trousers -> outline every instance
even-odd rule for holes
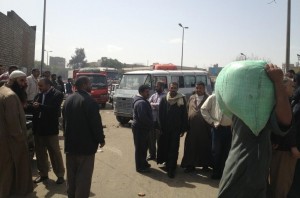
[[[66,158],[67,178],[67,188],[68,198],[87,198],[89,197],[92,179],[92,176],[94,168],[95,154],[91,155],[82,155],[66,154]]]
[[[145,130],[132,128],[133,135],[135,148],[135,158],[136,170],[146,169],[145,168],[148,163],[146,160],[147,155],[148,141],[150,130]]]
[[[44,136],[35,135],[34,140],[35,138],[35,146],[37,162],[37,167],[39,171],[40,176],[44,177],[48,176],[49,169],[48,156],[47,151],[48,151],[53,169],[54,172],[57,177],[64,177],[65,171],[61,151],[60,151],[58,135],[54,135]]]

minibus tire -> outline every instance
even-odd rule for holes
[[[116,116],[117,121],[121,124],[127,124],[130,120],[130,118],[123,117],[119,116]]]

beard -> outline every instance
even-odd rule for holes
[[[27,100],[27,95],[25,90],[26,88],[21,87],[16,81],[12,84],[11,88],[14,92],[19,98],[22,103],[25,104]]]

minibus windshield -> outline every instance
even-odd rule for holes
[[[136,90],[140,87],[139,86],[144,84],[149,86],[151,89],[151,76],[147,74],[124,74],[120,83],[119,88],[120,89]]]

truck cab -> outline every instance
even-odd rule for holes
[[[98,104],[101,104],[101,108],[105,108],[106,104],[107,103],[109,99],[108,88],[107,78],[106,75],[99,73],[80,72],[79,71],[76,75],[76,79],[77,78],[81,76],[86,76],[90,79],[91,85],[92,86],[91,95],[95,100]]]

